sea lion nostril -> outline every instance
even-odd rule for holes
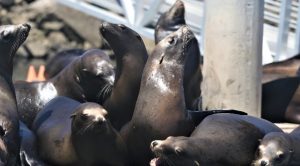
[[[21,25],[29,30],[31,29],[31,26],[29,24],[26,23],[24,24]]]
[[[262,162],[261,160],[261,166],[266,166],[267,164],[267,162],[263,160]]]

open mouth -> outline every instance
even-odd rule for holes
[[[161,157],[157,157],[153,159],[150,161],[150,166],[167,166],[164,161]]]

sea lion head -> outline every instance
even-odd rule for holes
[[[152,141],[150,147],[153,153],[155,154],[156,158],[152,159],[150,163],[151,166],[159,166],[170,165],[183,166],[187,165],[192,166],[197,166],[201,165],[197,161],[193,159],[193,147],[189,143],[188,137],[182,137],[184,136],[178,137],[171,137],[171,136],[164,140],[158,140]]]
[[[113,50],[115,54],[120,55],[125,55],[130,52],[135,51],[141,51],[143,52],[147,50],[145,50],[145,46],[141,37],[138,33],[126,26],[122,24],[114,24],[105,22],[101,25],[100,30],[101,34],[109,44],[110,46]]]
[[[155,25],[156,34],[155,38],[156,36],[155,42],[157,43],[160,41],[169,34],[174,31],[178,30],[181,26],[186,24],[185,19],[185,9],[184,4],[181,0],[177,0],[175,3],[167,12],[163,13],[157,22],[156,27]]]
[[[186,26],[182,26],[181,28],[166,37],[161,41],[158,44],[152,54],[152,56],[160,56],[159,58],[155,57],[155,60],[156,58],[158,64],[162,64],[165,60],[168,62],[172,62],[183,65],[185,64],[185,59],[188,57],[186,56],[188,51],[192,45],[190,44],[195,41],[196,41],[196,39],[192,31]]]
[[[10,60],[12,60],[13,56],[22,43],[26,40],[28,35],[31,28],[29,24],[21,24],[19,25],[6,25],[0,26],[0,46],[1,54],[5,53],[3,52],[9,53],[10,57]]]
[[[256,152],[256,156],[253,165],[258,166],[281,166],[288,165],[289,161],[291,158],[293,152],[291,139],[289,137],[286,133],[273,132],[266,135],[262,140]]]
[[[71,115],[72,121],[72,134],[79,135],[84,135],[95,134],[104,133],[107,131],[108,127],[108,122],[106,118],[107,114],[107,111],[101,106],[95,103],[93,103],[87,102],[77,107],[75,113]]]
[[[102,104],[105,100],[110,94],[114,83],[115,75],[114,68],[110,61],[109,57],[102,51],[98,49],[94,49],[86,52],[80,57],[81,66],[78,72],[77,71],[78,75],[74,76],[77,78],[75,78],[78,83],[82,87],[87,101],[96,102]]]

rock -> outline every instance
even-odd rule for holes
[[[83,38],[89,42],[94,48],[97,47],[101,47],[102,45],[102,41],[98,34],[99,34],[99,27],[101,23],[101,21],[93,17],[87,15],[76,10],[66,7],[62,5],[57,5],[55,10],[54,13],[61,19],[74,29],[76,32],[78,34]]]
[[[59,32],[51,32],[49,36],[48,37],[49,40],[51,44],[60,45],[62,45],[68,42],[67,38],[65,37],[63,33]]]
[[[26,44],[26,45],[30,52],[31,56],[33,56],[35,58],[45,58],[43,57],[47,56],[48,46],[47,48],[48,42],[47,40],[38,40],[36,41],[32,41]]]
[[[65,25],[61,22],[54,21],[52,22],[45,22],[42,26],[43,29],[53,31],[57,31],[61,30],[64,26]]]
[[[9,7],[13,5],[15,1],[16,0],[0,0],[0,4],[6,7]]]

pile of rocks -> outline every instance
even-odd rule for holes
[[[54,2],[41,0],[42,1],[18,0],[0,0],[1,4],[7,4],[4,6],[0,7],[0,24],[18,24],[27,22],[33,27],[27,40],[17,54],[23,57],[30,58],[42,58],[46,59],[50,56],[63,49],[77,48],[88,49],[93,46],[82,37],[71,27],[54,13],[53,12],[54,5],[56,5]],[[7,5],[12,3],[14,5]]]

